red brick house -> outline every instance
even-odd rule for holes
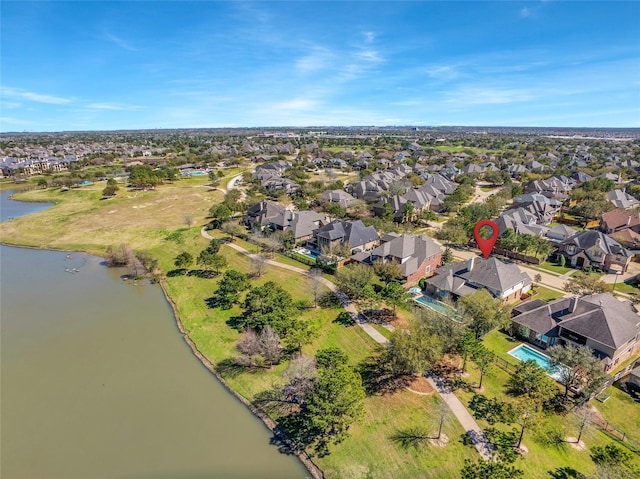
[[[442,258],[443,248],[431,238],[425,235],[417,236],[407,234],[401,235],[390,233],[382,237],[380,246],[367,253],[361,253],[352,257],[353,260],[372,264],[377,261],[385,262],[393,262],[399,265],[405,281],[405,287],[416,285],[421,278],[432,276],[434,271],[442,265]]]

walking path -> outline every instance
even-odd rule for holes
[[[450,408],[469,436],[480,454],[485,459],[490,459],[492,454],[491,445],[479,426],[460,401],[445,385],[443,380],[435,375],[431,374],[426,378]],[[388,340],[370,324],[364,318],[346,295],[338,290],[335,284],[323,277],[317,275],[316,279],[335,293],[344,309],[348,312],[358,326],[364,330],[371,338],[379,344],[387,344]],[[267,259],[265,263],[305,275],[309,277],[309,270]],[[233,243],[227,243],[228,246],[252,258],[256,258],[260,256],[250,252],[244,248]],[[208,240],[214,239],[203,226],[201,230],[201,235]]]
[[[473,442],[476,448],[483,458],[487,460],[492,457],[492,446],[481,429],[465,407],[461,402],[446,385],[442,379],[433,374],[428,374],[427,380],[438,392],[447,405],[448,405]]]

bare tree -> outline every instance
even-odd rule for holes
[[[193,216],[189,215],[185,215],[184,218],[184,222],[188,227],[190,229],[194,222]]]
[[[251,256],[251,262],[252,272],[255,277],[260,277],[264,272],[266,265],[267,258],[263,254],[259,253]]]
[[[280,344],[280,337],[270,326],[266,326],[261,332],[258,338],[259,349],[261,355],[269,366],[270,368],[273,364],[277,364],[280,360],[282,356],[282,348]]]
[[[318,299],[322,290],[322,285],[320,281],[321,275],[321,270],[316,267],[309,270],[308,276],[311,282],[310,287],[312,293],[314,298],[314,308],[317,308],[318,304]]]
[[[450,416],[451,411],[449,407],[443,399],[438,402],[437,416],[438,422],[438,430],[435,440],[441,440],[443,426],[447,423]]]

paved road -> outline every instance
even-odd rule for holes
[[[476,448],[483,458],[490,459],[492,450],[490,444],[481,429],[463,405],[453,393],[447,389],[442,379],[432,374],[427,379],[432,385],[452,411],[474,443]],[[335,284],[320,275],[317,280],[335,292],[341,304],[354,320],[358,326],[364,330],[373,340],[380,344],[387,344],[388,340],[377,330],[367,322],[347,296],[338,290]],[[309,271],[301,268],[271,260],[266,260],[265,263],[302,274],[309,277]],[[250,257],[254,258],[259,256],[234,243],[226,243],[232,248]],[[209,240],[214,239],[203,227],[200,235]]]

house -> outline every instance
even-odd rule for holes
[[[544,349],[556,344],[570,344],[589,347],[598,358],[602,359],[603,368],[606,372],[634,353],[639,348],[640,334],[640,317],[631,302],[619,300],[610,293],[601,293],[582,297],[560,298],[547,303],[541,300],[526,301],[514,307],[513,312],[511,332]]]
[[[409,202],[401,195],[395,195],[382,198],[371,208],[375,216],[383,216],[385,213],[385,205],[389,204],[393,213],[393,221],[398,222],[403,222],[406,205]]]
[[[508,302],[516,301],[531,289],[532,279],[515,264],[511,263],[504,263],[493,257],[486,259],[478,257],[474,257],[465,262],[460,262],[448,264],[437,269],[434,276],[428,279],[426,283],[427,292],[440,298],[452,296],[454,299],[471,294],[481,288],[487,289],[493,296]]]
[[[350,194],[345,191],[341,190],[330,190],[323,192],[320,196],[320,200],[324,202],[329,202],[338,204],[345,209],[349,207],[356,199]]]
[[[585,230],[577,233],[559,244],[558,253],[564,255],[567,259],[567,263],[576,268],[596,267],[606,272],[626,272],[632,256],[632,253],[616,241],[599,231],[589,230]]]
[[[627,210],[618,208],[602,214],[600,224],[600,230],[607,234],[615,233],[616,232],[627,229],[631,229],[640,234],[640,212]]]
[[[510,228],[519,234],[527,234],[544,235],[549,228],[537,225],[538,218],[532,213],[526,209],[521,207],[505,210],[495,221],[495,222],[499,229],[499,234],[501,234],[505,231]]]
[[[607,193],[607,200],[611,203],[617,208],[628,209],[640,205],[640,201],[639,201],[634,197],[628,194],[622,190],[614,190]]]
[[[272,201],[264,200],[248,208],[247,214],[243,219],[244,224],[249,228],[253,229],[262,230],[266,227],[279,215],[283,214],[285,210],[284,206],[281,205]]]
[[[417,236],[408,234],[399,235],[394,233],[389,233],[382,238],[379,246],[368,252],[359,253],[351,259],[371,264],[379,261],[383,263],[392,262],[398,264],[402,272],[405,288],[417,284],[420,279],[431,275],[442,263],[443,248],[436,242],[426,235]]]
[[[361,220],[353,221],[339,220],[335,220],[313,231],[313,237],[307,244],[316,250],[321,251],[334,245],[343,244],[347,244],[351,249],[352,254],[362,251],[368,251],[379,245],[379,236],[374,227],[364,225]]]
[[[294,239],[294,243],[298,243],[313,238],[313,231],[319,228],[328,222],[325,215],[320,214],[313,211],[293,211],[285,210],[269,221],[269,227],[274,231],[291,231]]]
[[[551,228],[550,228],[546,235],[547,239],[552,242],[557,243],[564,241],[572,236],[577,232],[569,226],[561,224]]]
[[[539,193],[528,193],[514,198],[512,208],[524,208],[537,217],[537,223],[545,225],[551,223],[560,210],[563,203],[555,199],[549,198]]]

